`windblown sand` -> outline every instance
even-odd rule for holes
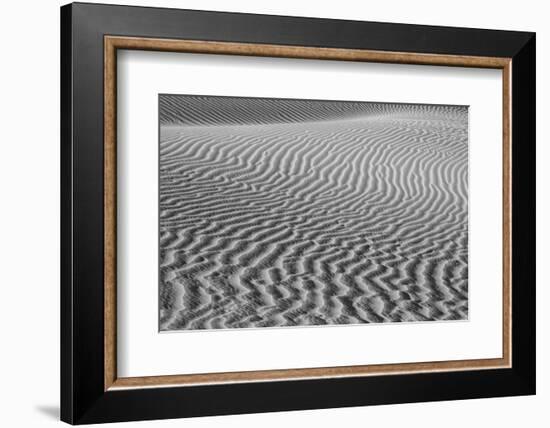
[[[176,330],[269,327],[420,321],[462,320],[468,318],[468,107],[400,104],[160,95],[160,330]]]

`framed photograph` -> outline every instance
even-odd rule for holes
[[[534,33],[76,3],[61,7],[61,248],[61,420],[75,424],[535,394],[535,37]]]

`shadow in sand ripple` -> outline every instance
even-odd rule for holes
[[[173,95],[160,95],[160,330],[178,330],[296,326],[336,324],[460,320],[468,318],[468,109],[463,106],[424,105]]]

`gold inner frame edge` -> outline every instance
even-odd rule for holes
[[[152,387],[185,386],[212,384],[292,380],[322,378],[357,377],[365,376],[506,368],[511,367],[511,330],[512,326],[511,303],[511,193],[512,175],[511,152],[511,93],[512,71],[510,58],[434,54],[278,45],[166,39],[112,36],[104,36],[104,390]],[[407,64],[489,68],[501,69],[503,86],[503,217],[503,320],[502,324],[503,346],[501,358],[446,361],[326,367],[177,375],[118,378],[117,374],[116,273],[116,128],[116,95],[117,81],[116,66],[118,49],[270,57]]]

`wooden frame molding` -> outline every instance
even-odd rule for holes
[[[426,372],[458,371],[482,369],[510,368],[512,363],[511,260],[511,222],[512,168],[511,159],[512,141],[511,119],[512,109],[512,63],[511,58],[430,54],[275,45],[240,43],[105,36],[104,41],[104,390],[151,387],[184,386],[209,384],[290,380],[320,378],[354,377],[385,374],[389,375]],[[116,199],[116,109],[117,49],[256,56],[413,64],[487,68],[501,69],[503,85],[503,262],[503,322],[502,327],[503,341],[502,358],[393,364],[236,372],[121,378],[117,378],[116,355]]]

